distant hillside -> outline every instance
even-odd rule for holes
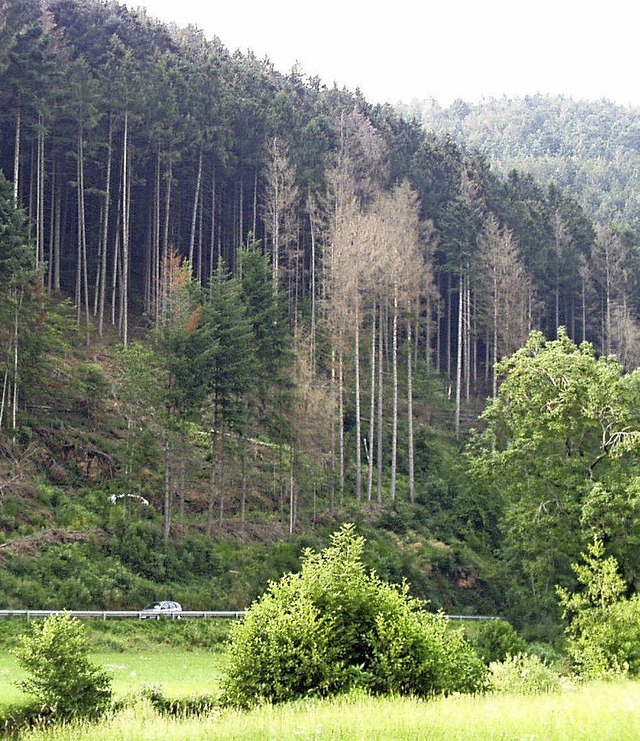
[[[544,183],[553,180],[562,187],[568,187],[576,194],[595,220],[602,222],[615,221],[625,226],[640,230],[640,109],[623,107],[606,100],[590,101],[575,101],[569,98],[537,95],[518,99],[486,99],[474,105],[459,100],[444,108],[431,100],[405,107],[402,113],[420,118],[426,127],[441,133],[449,132],[456,140],[482,150],[500,171],[506,172],[513,168],[529,172]]]

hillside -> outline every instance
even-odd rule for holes
[[[403,114],[417,116],[427,128],[432,128],[440,134],[449,133],[458,141],[483,152],[499,171],[506,174],[512,168],[533,174],[541,183],[553,182],[575,194],[592,218],[603,223],[612,221],[638,232],[640,225],[640,110],[621,106],[606,100],[591,101],[549,96],[534,95],[521,99],[487,99],[477,103],[457,102],[445,108],[428,101],[403,108]]]
[[[386,106],[372,106],[357,93],[329,87],[227,49],[193,29],[171,28],[110,0],[8,0],[0,22],[0,339],[3,388],[0,404],[0,519],[3,599],[8,606],[138,607],[154,598],[171,597],[193,608],[242,609],[274,576],[297,566],[303,546],[321,544],[342,521],[356,521],[368,538],[370,563],[386,578],[410,581],[416,594],[451,612],[502,613],[557,631],[554,580],[571,580],[570,561],[589,538],[574,509],[561,558],[521,552],[522,542],[544,546],[542,519],[527,509],[515,548],[506,516],[522,504],[474,475],[468,437],[487,398],[499,395],[496,363],[519,352],[535,328],[554,339],[593,343],[595,356],[616,353],[629,376],[639,363],[637,239],[611,222],[597,223],[574,195],[518,169],[504,174],[472,146],[426,130]]]

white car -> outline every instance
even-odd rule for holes
[[[180,619],[182,610],[182,606],[178,602],[172,601],[158,601],[144,608],[140,614],[140,619],[154,619],[158,620],[163,616],[164,616],[176,619]]]

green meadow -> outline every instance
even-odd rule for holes
[[[110,671],[119,710],[96,724],[82,723],[25,730],[17,737],[22,740],[81,741],[133,741],[221,739],[293,740],[320,739],[395,739],[456,740],[583,741],[636,741],[640,736],[640,682],[622,680],[582,684],[566,682],[561,692],[552,694],[456,696],[425,701],[407,698],[373,698],[359,692],[328,700],[310,700],[275,706],[263,706],[247,712],[218,710],[198,715],[175,715],[175,709],[162,713],[148,699],[149,688],[158,687],[167,701],[207,696],[216,698],[225,664],[224,641],[228,625],[183,620],[183,624],[110,624],[86,623],[92,648],[91,659]],[[28,626],[0,625],[0,715],[31,701],[14,683],[23,675],[11,652],[17,635]]]
[[[160,685],[166,698],[175,699],[191,695],[216,693],[223,667],[223,654],[210,652],[175,650],[167,650],[159,652],[123,653],[119,652],[95,653],[91,654],[92,661],[106,668],[112,676],[112,685],[116,699],[122,699],[139,692],[146,687]],[[14,684],[25,675],[11,653],[0,653],[0,713],[3,707],[28,701],[28,697]]]
[[[139,702],[94,725],[86,723],[25,732],[19,738],[23,740],[78,741],[102,739],[112,741],[158,741],[166,739],[192,741],[215,739],[297,740],[342,739],[346,741],[420,739],[424,741],[495,741],[509,739],[524,741],[636,741],[640,736],[640,682],[617,681],[566,688],[558,694],[527,696],[458,696],[424,701],[402,698],[372,698],[358,693],[327,701],[313,700],[278,706],[265,706],[249,712],[215,712],[197,717],[175,718],[160,715],[147,704]]]

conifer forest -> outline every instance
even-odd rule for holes
[[[537,635],[553,636],[561,619],[554,589],[575,583],[571,564],[597,535],[618,561],[630,593],[640,586],[640,415],[639,223],[637,182],[638,112],[593,104],[588,136],[612,143],[608,149],[566,152],[561,135],[540,124],[537,146],[524,136],[507,152],[508,120],[552,120],[568,128],[586,116],[566,100],[534,99],[483,111],[455,106],[448,111],[370,104],[360,94],[228,49],[196,28],[173,27],[110,0],[0,0],[0,579],[3,607],[132,607],[165,594],[197,609],[242,609],[273,579],[296,566],[302,547],[323,542],[338,522],[354,522],[368,536],[370,564],[385,578],[409,581],[415,594],[448,611],[503,615]],[[494,130],[506,151],[491,144]]]

